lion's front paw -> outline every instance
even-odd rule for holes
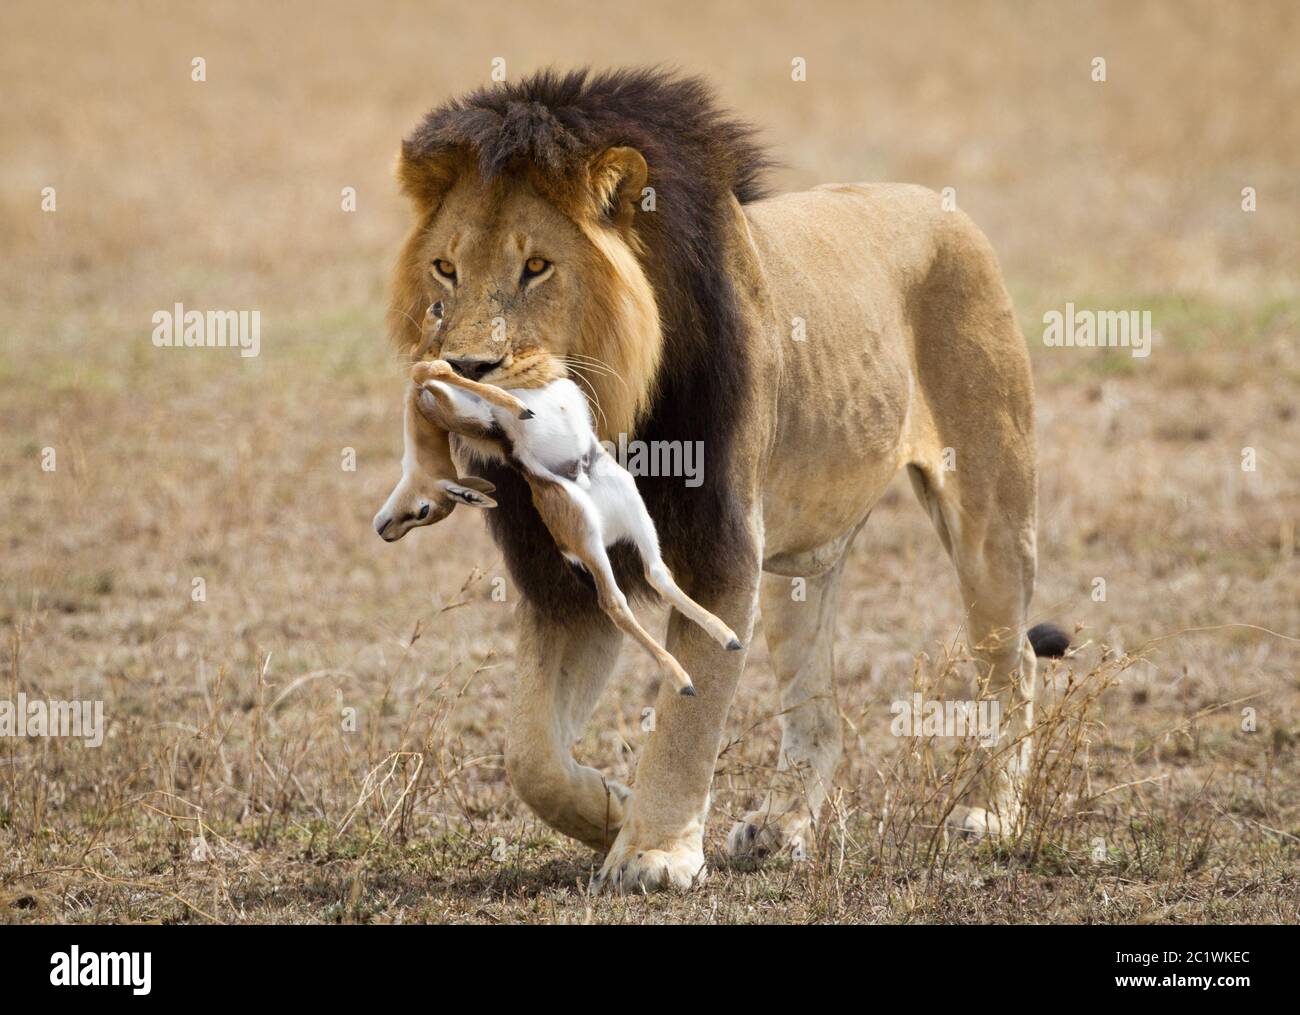
[[[727,848],[731,857],[759,859],[780,852],[788,847],[796,858],[801,859],[812,847],[812,818],[801,809],[784,815],[774,816],[767,810],[752,811],[733,826],[728,836]]]
[[[706,875],[706,866],[702,847],[691,845],[681,845],[668,849],[638,848],[628,843],[620,836],[608,853],[600,871],[592,881],[590,889],[593,894],[608,892],[619,894],[667,889],[687,890],[700,883]]]

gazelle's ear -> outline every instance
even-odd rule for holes
[[[610,222],[625,231],[630,228],[648,176],[647,162],[639,151],[630,147],[614,147],[605,150],[593,158],[588,165],[589,198],[591,210],[595,216]]]
[[[494,484],[487,480],[479,477],[458,477],[457,483],[483,493],[489,494],[495,491],[496,488]]]
[[[458,502],[469,506],[481,508],[493,508],[497,506],[497,502],[486,494],[459,483],[448,480],[440,480],[435,484],[450,497]]]

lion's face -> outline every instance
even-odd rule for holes
[[[425,213],[409,239],[399,270],[394,312],[400,343],[424,345],[467,377],[509,387],[516,358],[542,350],[560,359],[590,394],[603,437],[631,431],[651,398],[662,342],[654,294],[636,254],[632,198],[645,180],[645,161],[631,149],[611,149],[620,154],[592,166],[583,181],[543,191],[526,173],[510,174],[485,183],[473,166],[399,165],[404,184]],[[442,187],[424,184],[423,180],[445,178]]]
[[[442,301],[442,315],[434,348],[464,376],[496,383],[508,382],[513,354],[538,348],[562,358],[574,351],[584,313],[583,281],[597,272],[596,250],[573,222],[523,180],[512,186],[485,186],[476,176],[463,176],[448,193],[424,241],[423,256],[431,304]]]

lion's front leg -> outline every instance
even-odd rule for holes
[[[697,697],[683,697],[665,682],[658,695],[655,731],[650,735],[637,771],[635,792],[622,828],[592,886],[593,891],[610,890],[619,892],[692,887],[705,875],[703,840],[713,774],[727,713],[745,662],[746,651],[725,651],[700,627],[674,612],[669,625],[668,648],[691,675],[697,688]],[[737,576],[738,588],[714,595],[691,593],[708,609],[730,626],[747,646],[752,636],[757,604],[758,567],[756,562],[751,576]]]
[[[567,625],[555,625],[525,603],[519,607],[517,674],[506,742],[506,769],[514,790],[549,826],[602,852],[607,849],[621,828],[630,792],[623,784],[605,778],[600,772],[578,763],[571,753],[618,658],[622,634],[596,610]]]

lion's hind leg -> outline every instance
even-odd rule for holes
[[[970,462],[960,476],[917,465],[908,467],[915,491],[928,512],[955,565],[966,618],[966,642],[977,664],[978,691],[994,696],[1000,706],[1000,724],[986,806],[958,806],[949,817],[949,827],[976,835],[1007,836],[1019,832],[1031,760],[1036,682],[1035,653],[1027,635],[1026,618],[1033,591],[1036,567],[1035,499],[1032,457],[1024,454],[995,471]]]

